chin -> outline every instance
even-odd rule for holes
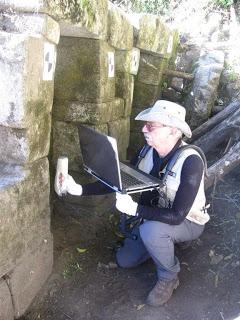
[[[145,140],[148,145],[151,146],[152,146],[152,141],[145,139],[147,140]]]

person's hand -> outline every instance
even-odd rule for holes
[[[57,161],[56,173],[55,178],[54,185],[54,189],[58,196],[61,196],[67,193],[66,182],[67,182],[68,170],[68,158],[64,156],[60,156]]]
[[[54,186],[55,192],[59,195],[57,196],[61,196],[67,193],[71,194],[72,195],[81,196],[82,194],[82,187],[81,185],[76,183],[72,177],[71,175],[67,174],[66,178],[63,174],[59,173],[61,174],[57,174],[56,173]]]
[[[76,183],[72,177],[72,176],[68,174],[66,184],[66,189],[69,194],[77,196],[81,196],[82,194],[82,187],[81,185]]]
[[[137,208],[138,204],[134,201],[133,201],[131,196],[127,194],[124,194],[116,193],[116,208],[121,212],[131,216],[136,216],[137,214]]]

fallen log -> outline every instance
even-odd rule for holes
[[[196,140],[195,139],[193,144],[194,144],[201,148],[205,153],[207,153],[212,150],[213,150],[213,148],[219,145],[227,139],[231,138],[235,141],[239,139],[240,135],[240,109],[236,109],[238,110],[236,111],[223,121],[218,124],[218,125],[214,127],[208,132],[201,136]]]
[[[192,138],[185,140],[189,143],[191,143],[208,132],[212,129],[217,125],[223,121],[232,114],[240,108],[240,100],[239,100],[229,104],[226,108],[207,121],[197,128],[192,132]]]
[[[211,166],[208,169],[208,174],[205,178],[205,190],[206,190],[213,185],[215,181],[217,181],[239,165],[240,163],[240,141],[236,143],[236,144],[232,146],[228,152]]]

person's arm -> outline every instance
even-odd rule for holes
[[[139,217],[149,220],[159,221],[165,223],[172,225],[177,225],[183,222],[188,213],[192,206],[198,191],[202,177],[204,168],[203,163],[199,156],[195,155],[190,155],[192,156],[187,157],[183,164],[181,174],[181,181],[178,189],[173,203],[172,208],[163,208],[147,206],[139,204],[137,208],[137,213]]]

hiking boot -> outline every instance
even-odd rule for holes
[[[170,281],[162,280],[158,280],[156,284],[152,290],[150,292],[147,298],[147,304],[153,306],[160,306],[166,303],[170,298],[172,296],[173,290],[177,288],[179,284],[179,280],[180,279],[176,278]]]

